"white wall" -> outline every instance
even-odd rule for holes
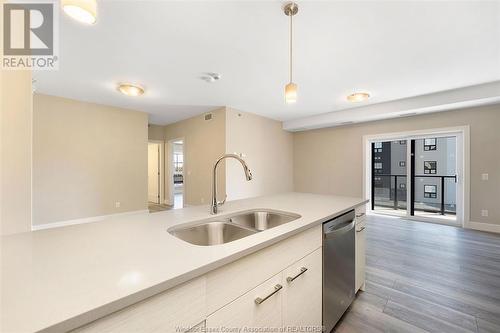
[[[292,191],[293,187],[293,134],[282,129],[282,123],[271,119],[229,108],[226,108],[226,153],[241,153],[252,172],[254,178],[248,182],[245,178],[243,169],[239,161],[231,160],[226,161],[226,190],[229,200],[266,195],[283,192]]]

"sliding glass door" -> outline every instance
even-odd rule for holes
[[[399,140],[395,141],[372,142],[372,210],[400,215],[406,215],[407,207],[407,140]]]
[[[456,220],[457,174],[456,137],[441,137],[439,138],[427,138],[411,140],[412,171],[412,195],[410,215],[434,218],[443,218]]]
[[[375,141],[371,143],[371,197],[372,211],[399,216],[412,216],[433,219],[444,219],[456,221],[457,203],[457,138],[454,136],[444,137],[403,138],[399,140],[385,141]]]

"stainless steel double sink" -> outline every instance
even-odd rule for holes
[[[206,246],[225,244],[280,225],[285,224],[300,218],[299,214],[262,209],[256,209],[232,214],[226,216],[210,218],[187,226],[181,225],[170,228],[168,232],[172,235],[184,241],[195,245]]]

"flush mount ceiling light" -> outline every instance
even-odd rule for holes
[[[289,83],[285,87],[285,102],[288,104],[297,102],[297,84],[293,83],[293,16],[298,13],[298,6],[295,2],[291,2],[286,4],[283,8],[283,10],[286,16],[290,17],[290,33],[289,48],[290,46],[289,55]]]
[[[62,0],[61,3],[63,9],[66,14],[72,18],[80,22],[87,24],[93,24],[96,22],[97,10],[97,0]]]
[[[350,102],[360,102],[368,100],[370,98],[370,94],[367,92],[357,92],[347,96],[347,100]]]
[[[143,95],[145,91],[143,87],[139,86],[139,85],[127,83],[121,83],[123,84],[119,84],[118,89],[120,92],[128,96],[138,96]]]

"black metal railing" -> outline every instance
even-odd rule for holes
[[[385,174],[377,174],[373,174],[372,187],[372,210],[376,206],[375,199],[374,191],[375,187],[387,188],[383,186],[376,186],[376,182],[374,179],[378,177],[394,177],[394,187],[393,206],[394,210],[399,210],[398,187],[398,178],[404,178],[408,177],[407,175]],[[445,179],[453,179],[456,184],[457,180],[457,175],[448,175],[444,176],[434,175],[429,175],[415,175],[414,178],[440,178],[440,189],[441,193],[440,208],[439,213],[444,216],[447,212],[445,208]],[[392,178],[389,185],[389,191],[391,192],[392,182]],[[424,209],[420,209],[413,208],[414,210],[427,211]],[[415,191],[414,187],[412,190]],[[453,212],[448,212],[449,213],[455,213]],[[389,200],[391,199],[391,194]]]

